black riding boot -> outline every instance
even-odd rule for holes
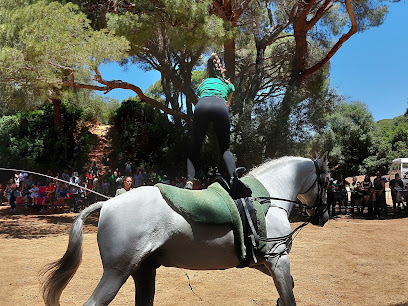
[[[252,190],[244,183],[238,178],[238,171],[245,171],[245,168],[237,168],[233,175],[230,179],[230,194],[233,199],[236,199],[250,197],[252,194]]]

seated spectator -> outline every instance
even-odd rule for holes
[[[38,208],[40,211],[41,213],[46,207],[45,203],[46,201],[47,196],[46,187],[48,186],[43,186],[39,181],[38,186],[38,199],[37,197],[38,203]]]
[[[46,202],[51,205],[52,205],[53,202],[55,202],[55,191],[56,189],[52,181],[51,180],[46,188],[47,197],[46,195]]]
[[[354,176],[352,179],[352,183],[349,184],[349,187],[351,195],[350,197],[351,199],[351,214],[355,213],[354,212],[354,208],[356,199],[357,194],[358,196],[357,189],[357,188],[359,184],[361,189],[361,185],[358,181],[357,183],[357,177]]]
[[[357,182],[353,192],[352,194],[354,199],[354,204],[357,208],[357,213],[362,214],[363,212],[364,206],[362,206],[362,202],[364,198],[364,193],[362,189],[362,184],[359,182]],[[360,210],[361,206],[362,208],[360,212]],[[354,207],[353,205],[353,209],[354,211]]]
[[[29,175],[27,178],[27,183],[29,188],[31,189],[34,183],[35,183],[34,179],[32,175]]]
[[[28,182],[24,180],[22,184],[21,190],[21,194],[25,207],[26,210],[28,210],[28,205],[32,203],[30,203],[31,200],[29,188],[27,183]]]
[[[68,188],[66,183],[59,181],[57,181],[55,191],[56,205],[60,208],[58,209],[63,209],[65,205],[65,200],[67,197]]]
[[[382,209],[385,201],[385,183],[379,171],[377,171],[375,179],[373,181],[373,186],[371,190],[371,196],[374,207],[374,214],[378,216],[380,212],[379,211],[381,207]],[[387,214],[386,208],[385,206],[384,213]],[[386,207],[386,202],[385,205]]]
[[[370,201],[371,197],[370,197],[372,186],[372,184],[368,175],[365,175],[363,182],[361,184],[361,191],[363,195],[362,206],[362,210],[361,212],[363,215],[364,207],[368,207],[368,213],[371,214],[372,214],[372,204]]]
[[[3,203],[3,198],[5,193],[5,189],[3,187],[1,183],[0,186],[0,205],[4,204]]]
[[[37,207],[37,200],[39,195],[38,191],[39,191],[37,184],[33,183],[32,187],[29,190],[30,194],[31,202],[33,206]]]
[[[394,179],[391,180],[389,184],[389,187],[391,191],[391,194],[393,203],[393,207],[394,215],[396,212],[397,202],[396,195],[397,197],[397,192],[395,188],[396,184],[397,185],[402,189],[404,185],[402,179],[401,181],[399,173],[396,173]],[[400,194],[401,196],[401,193]]]
[[[399,184],[398,182],[395,182],[394,188],[393,188],[395,193],[395,197],[396,207],[397,205],[400,209],[402,205],[403,207],[403,200],[402,193],[403,189]],[[394,214],[396,214],[396,209],[394,206]]]
[[[12,212],[16,212],[16,196],[15,192],[17,188],[17,185],[14,183],[13,182],[10,186],[9,192],[10,196],[9,202],[11,209],[10,211]]]
[[[348,181],[345,180],[342,174],[340,174],[339,178],[336,183],[337,185],[338,186],[334,189],[338,192],[341,193],[339,200],[339,209],[341,214],[341,208],[343,205],[344,203],[345,209],[346,214],[347,212],[348,200],[348,196],[346,188],[346,186],[350,185]]]

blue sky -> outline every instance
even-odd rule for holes
[[[370,29],[365,32],[353,35],[340,49],[331,60],[331,84],[350,101],[359,101],[364,102],[372,113],[375,120],[390,119],[404,114],[408,106],[408,6],[407,1],[403,0],[399,3],[394,3],[390,5],[389,13],[381,26]]]
[[[333,57],[331,61],[331,84],[338,92],[346,97],[348,101],[360,101],[367,104],[376,121],[383,119],[390,119],[404,114],[408,106],[408,3],[403,0],[399,3],[394,3],[390,5],[389,13],[381,26],[353,35],[340,49]],[[108,80],[119,79],[135,84],[144,90],[160,78],[160,74],[156,71],[146,72],[140,70],[135,67],[131,67],[127,70],[115,64],[108,64],[100,68],[103,77]],[[115,89],[106,95],[117,99],[121,101],[135,95],[132,91],[128,90]]]

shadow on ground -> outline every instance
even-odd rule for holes
[[[17,213],[11,213],[9,207],[5,206],[0,206],[0,235],[7,238],[29,239],[38,238],[55,235],[68,235],[72,224],[78,213],[56,213],[52,210],[47,213],[39,213],[38,211],[29,209],[28,211],[22,210]],[[340,218],[361,219],[379,219],[383,220],[401,218],[408,218],[403,214],[394,216],[392,213],[385,216],[376,216],[341,214],[331,216],[331,220],[335,220]],[[93,233],[97,231],[98,221],[98,214],[94,214],[86,219],[84,226],[84,233]],[[309,220],[307,215],[296,207],[294,207],[290,216],[290,222],[304,222]]]
[[[41,214],[36,211],[32,211],[30,210],[19,213],[11,213],[9,207],[0,207],[0,235],[1,235],[7,238],[28,239],[39,238],[47,236],[64,235],[68,235],[74,219],[78,214],[66,213],[55,214],[51,212]],[[90,216],[86,221],[84,227],[84,233],[97,232],[98,216]]]
[[[369,215],[366,213],[362,215],[360,214],[353,214],[341,212],[341,213],[337,211],[335,215],[330,215],[330,220],[335,220],[339,218],[359,219],[362,220],[371,220],[375,219],[382,220],[399,219],[404,218],[408,218],[408,214],[401,212],[394,215],[391,209],[389,207],[387,215],[382,214],[377,216],[375,215]],[[299,208],[295,206],[293,208],[289,218],[290,222],[302,222],[309,221],[309,218],[305,212],[303,212],[303,208]]]

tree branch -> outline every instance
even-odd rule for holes
[[[307,22],[307,30],[310,30],[322,17],[332,6],[333,4],[332,0],[325,0],[325,1],[321,7],[318,10],[315,15],[311,20]]]
[[[301,77],[301,82],[303,82],[306,77],[312,74],[323,67],[334,55],[347,40],[353,35],[357,32],[357,22],[351,2],[351,0],[345,0],[346,8],[352,25],[347,33],[342,35],[336,43],[322,60],[317,63],[313,66],[309,68],[304,71]]]
[[[106,91],[105,93],[115,88],[128,89],[133,91],[137,94],[141,101],[145,102],[150,105],[161,110],[165,113],[176,117],[181,118],[188,122],[192,121],[190,117],[183,113],[169,108],[163,104],[156,100],[145,95],[141,89],[137,86],[130,83],[119,80],[114,80],[108,81],[103,79],[99,70],[98,67],[94,67],[95,75],[94,80],[105,86],[96,86],[87,84],[83,84],[77,83],[71,84],[71,82],[64,82],[64,85],[71,87],[83,88]]]

